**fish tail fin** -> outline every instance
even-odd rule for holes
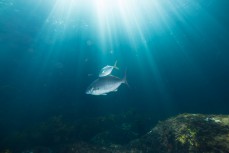
[[[126,72],[127,74],[127,69],[126,67],[124,78],[123,76],[122,82],[124,83],[129,87],[130,87],[127,81]]]
[[[117,60],[116,60],[114,66],[112,67],[118,70],[120,69],[117,67]]]

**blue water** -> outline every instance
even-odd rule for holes
[[[229,100],[229,23],[228,12],[229,1],[223,0],[187,0],[170,2],[169,0],[139,2],[134,0],[131,5],[125,4],[120,10],[117,3],[111,5],[107,2],[97,3],[88,1],[82,2],[64,2],[59,0],[29,2],[25,0],[0,0],[0,116],[2,136],[2,140],[14,131],[26,128],[37,122],[41,122],[53,116],[61,115],[68,119],[75,120],[82,118],[124,113],[134,109],[138,115],[143,117],[150,116],[152,123],[148,123],[152,126],[160,120],[182,113],[228,114]],[[130,86],[122,85],[117,92],[102,96],[85,95],[85,90],[92,81],[96,79],[101,68],[107,65],[113,65],[117,59],[119,69],[112,72],[116,76],[122,78],[127,67],[127,80]]]

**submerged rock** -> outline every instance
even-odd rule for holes
[[[129,130],[125,130],[120,128],[114,128],[108,131],[102,132],[98,134],[94,137],[93,137],[91,141],[95,144],[102,146],[111,146],[115,144],[116,145],[124,145],[131,141],[132,140],[137,138],[138,134],[133,132],[134,131]]]
[[[145,153],[153,152],[156,153],[214,153],[218,152],[221,153],[225,153],[229,152],[229,115],[212,115],[190,114],[182,114],[172,118],[160,123],[144,136],[138,140],[133,141],[128,147],[131,148],[136,148],[140,150]]]
[[[139,136],[133,132],[132,124],[120,124],[124,126],[115,127],[109,130],[104,130],[104,132],[100,132],[96,135],[89,141],[80,142],[76,139],[64,144],[53,145],[48,147],[38,147],[27,150],[21,153],[33,152],[36,153],[48,152],[55,153],[98,153],[229,153],[229,115],[213,115],[191,114],[182,114],[159,123],[152,129],[148,133],[143,136]],[[9,153],[10,148],[2,152],[4,153]],[[58,125],[66,125],[64,124],[60,124],[58,119]],[[56,126],[59,127],[66,127],[64,126]],[[91,129],[93,131],[93,125]],[[136,139],[137,136],[140,139]],[[114,121],[113,123],[118,123]],[[103,122],[106,120],[102,120]],[[66,134],[64,131],[64,135]],[[132,141],[129,143],[127,142]]]
[[[115,145],[115,142],[109,141],[109,145],[100,146],[90,145],[86,144],[82,145],[81,144],[75,145],[73,150],[67,153],[77,153],[76,149],[77,150],[84,149],[80,151],[88,152],[92,152],[96,153],[98,152],[111,153],[229,153],[229,116],[223,115],[212,115],[190,114],[182,114],[162,122],[160,122],[151,130],[145,135],[138,139],[134,140],[130,143],[126,145]],[[104,140],[109,135],[104,133],[98,138]]]

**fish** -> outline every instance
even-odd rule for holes
[[[115,66],[112,66],[108,65],[102,68],[99,74],[99,77],[102,77],[110,75],[112,71],[114,68],[118,70],[120,69],[116,66],[117,64],[117,59],[114,65]]]
[[[87,88],[85,93],[87,94],[94,95],[106,95],[111,92],[116,92],[121,84],[126,84],[128,85],[126,78],[126,72],[123,78],[124,79],[121,79],[115,76],[109,75],[104,77],[100,77],[91,83],[88,88]]]

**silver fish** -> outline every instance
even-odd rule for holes
[[[110,75],[112,71],[114,68],[118,70],[119,68],[117,66],[117,60],[114,65],[115,66],[112,66],[108,65],[101,69],[100,74],[99,72],[99,77],[102,77]]]
[[[123,79],[121,79],[117,77],[110,75],[96,79],[93,83],[92,81],[91,85],[87,88],[86,93],[86,94],[97,95],[106,95],[106,94],[111,92],[115,92],[117,91],[119,86],[124,83],[127,84],[126,78],[126,74]]]

